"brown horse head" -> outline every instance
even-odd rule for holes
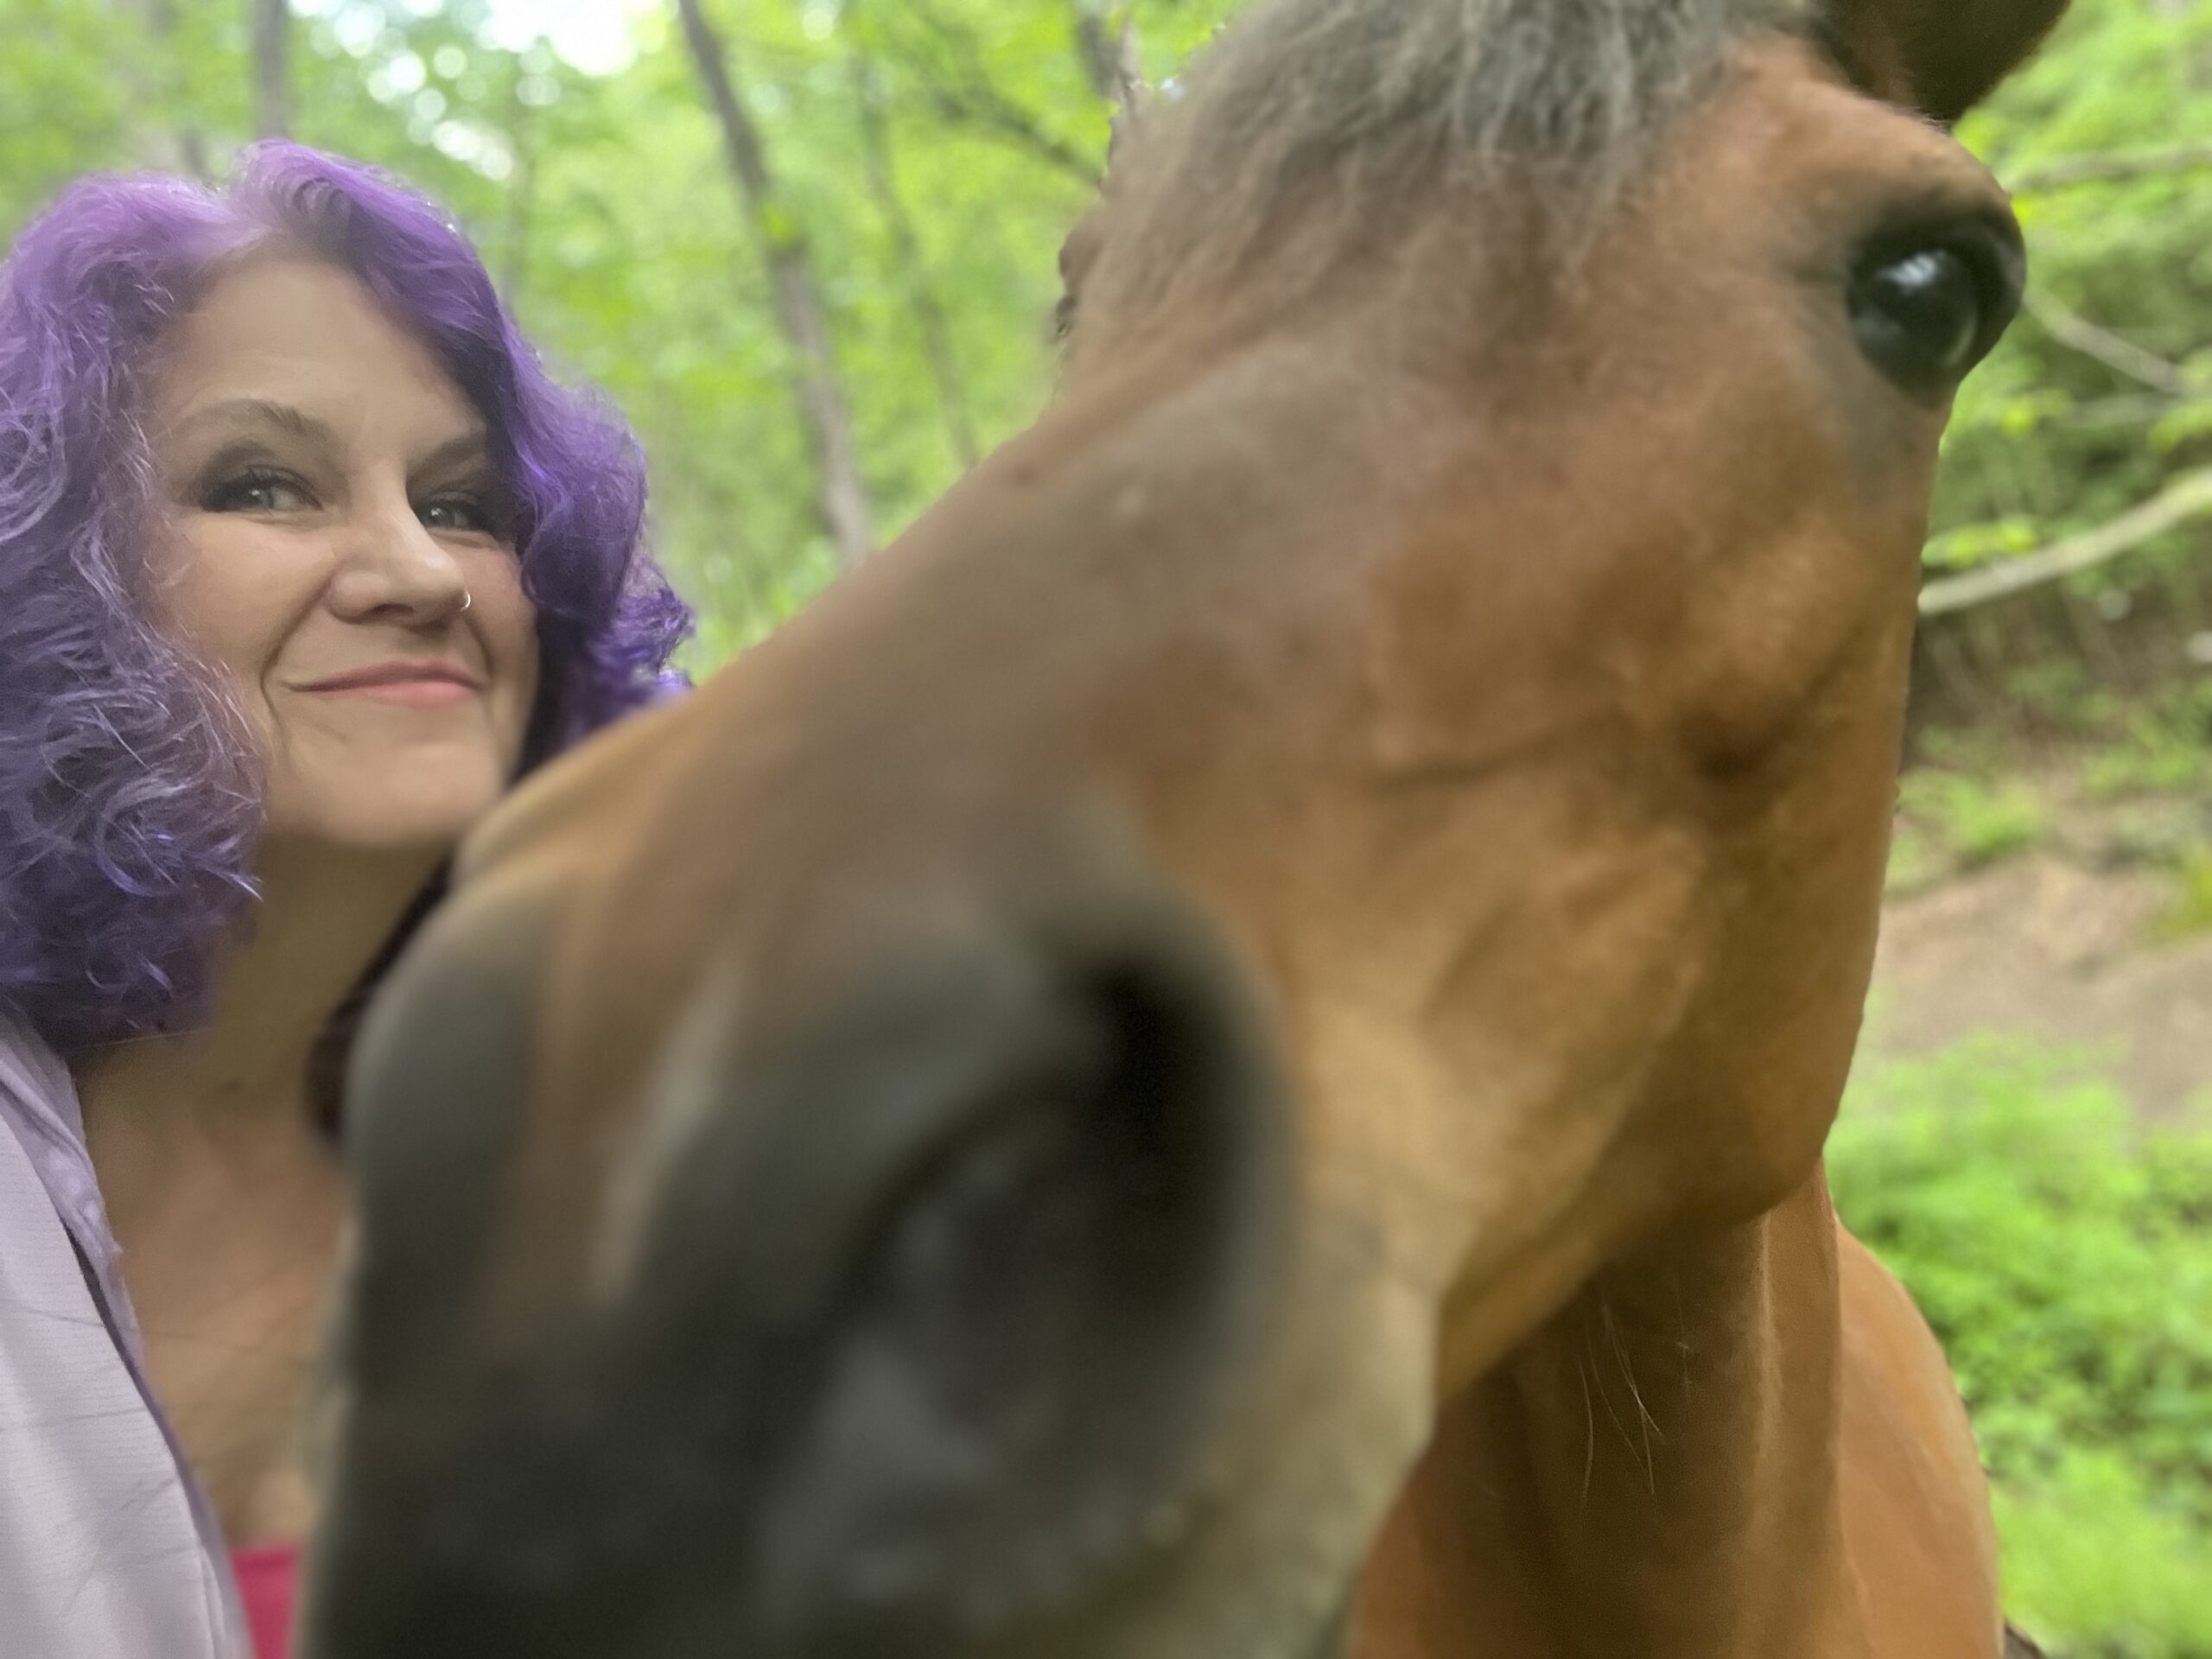
[[[1446,1398],[1486,1372],[1607,1263],[1669,1235],[1758,1216],[1808,1179],[1839,1098],[1871,963],[1931,468],[1950,396],[2018,303],[2021,246],[2002,193],[1940,128],[2030,48],[2056,1],[1278,0],[1255,9],[1144,121],[1068,261],[1075,312],[1064,395],[892,550],[705,689],[555,767],[477,837],[451,903],[395,979],[366,1036],[353,1109],[362,1222],[347,1302],[334,1493],[309,1630],[315,1659],[528,1655],[1301,1659],[1326,1649],[1363,1558]]]

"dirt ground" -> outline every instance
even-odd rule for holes
[[[2168,879],[2152,868],[2106,868],[2060,849],[2021,854],[1987,869],[1959,875],[1888,906],[1862,1055],[1872,1058],[1922,1054],[1981,1032],[1999,1032],[2067,1046],[2088,1046],[2106,1058],[2101,1069],[2130,1091],[2148,1120],[2167,1122],[2186,1112],[2212,1116],[2212,933],[2162,945],[2152,942],[2171,891]]]

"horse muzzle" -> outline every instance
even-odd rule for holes
[[[866,971],[773,1038],[747,1033],[742,976],[708,976],[680,1022],[609,1207],[613,1220],[590,1293],[537,1351],[379,1397],[354,1378],[308,1623],[312,1659],[481,1659],[574,1653],[596,1659],[943,1659],[1030,1651],[1023,1632],[1081,1626],[1085,1604],[1159,1569],[1218,1497],[1223,1446],[1265,1372],[1289,1279],[1296,1174],[1292,1113],[1266,1027],[1228,950],[1191,907],[1141,877],[1116,872],[978,910],[983,925],[865,953]],[[402,987],[388,1053],[449,1054],[456,1000]],[[370,1066],[363,1109],[409,1113]],[[378,1214],[364,1219],[365,1259],[377,1262]]]

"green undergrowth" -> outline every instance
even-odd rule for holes
[[[2152,930],[2152,943],[2170,944],[2212,932],[2212,848],[2196,847],[2182,855],[2172,873],[2172,892]]]
[[[1930,769],[1908,773],[1900,788],[1900,809],[1904,825],[1934,839],[1957,868],[1977,868],[2035,845],[2050,831],[2050,810],[2035,788],[2023,779],[1983,777],[1967,772]]]
[[[1969,1404],[1998,1493],[2012,1611],[2063,1659],[2212,1659],[2212,1128],[2143,1131],[2123,1096],[2071,1056],[1986,1039],[1929,1058],[1882,1067],[1854,1084],[1830,1149],[1830,1178],[1844,1218],[1906,1283],[1942,1339]]]
[[[2032,1484],[1998,1485],[1996,1498],[2012,1614],[2038,1635],[2059,1659],[2199,1659],[2212,1653],[2212,1536],[2173,1506],[2158,1501],[2139,1470],[2122,1456],[2104,1453],[2067,1458],[2051,1474]]]

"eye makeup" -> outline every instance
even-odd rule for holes
[[[202,469],[190,498],[200,511],[210,512],[295,512],[318,505],[315,491],[297,472],[266,461],[258,448],[250,447],[242,451],[220,454]],[[271,498],[264,502],[253,499],[257,494]]]

